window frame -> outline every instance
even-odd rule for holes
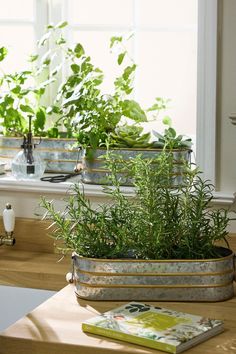
[[[218,26],[218,0],[198,0],[198,34],[197,85],[197,113],[196,146],[196,162],[203,172],[204,178],[209,179],[214,184],[216,184],[216,108],[217,86],[217,48]]]

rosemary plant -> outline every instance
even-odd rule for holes
[[[104,186],[104,192],[110,197],[108,202],[96,208],[92,207],[84,192],[83,187],[80,183],[75,184],[63,212],[56,211],[53,203],[43,198],[40,204],[46,209],[45,218],[52,220],[52,234],[55,238],[64,242],[65,248],[76,251],[79,255],[97,258],[115,258],[164,259],[202,259],[220,256],[219,249],[215,245],[216,241],[226,240],[228,224],[230,220],[228,210],[216,210],[210,207],[210,203],[213,197],[213,187],[211,183],[202,179],[198,169],[191,169],[189,165],[183,165],[181,177],[175,175],[175,163],[173,153],[164,151],[154,160],[145,160],[139,156],[127,162],[129,170],[134,182],[134,196],[125,195],[122,191],[117,170],[117,161],[111,153],[107,153],[107,164],[110,172],[111,186]]]

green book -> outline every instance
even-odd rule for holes
[[[92,318],[82,323],[82,329],[83,331],[116,339],[156,349],[172,353],[179,353],[197,344],[202,342],[215,335],[223,331],[223,321],[212,319],[181,312],[137,302],[131,302],[122,306]]]

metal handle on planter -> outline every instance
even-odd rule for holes
[[[67,273],[66,276],[66,281],[69,283],[74,283],[76,278],[75,271],[75,260],[74,253],[73,253],[71,258],[72,260],[72,271]]]
[[[78,150],[76,162],[74,169],[74,173],[78,173],[78,174],[82,173],[83,167],[83,165],[80,160],[80,156],[82,149],[81,145],[80,147],[79,145]]]

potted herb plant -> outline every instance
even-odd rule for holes
[[[78,142],[80,146],[94,149],[105,144],[107,137],[117,126],[123,115],[137,122],[146,121],[146,115],[137,102],[123,97],[130,94],[132,90],[132,76],[136,68],[135,64],[126,66],[121,76],[115,80],[115,95],[104,95],[99,88],[103,80],[103,74],[101,70],[93,65],[90,57],[86,55],[82,45],[78,43],[72,47],[68,46],[62,31],[68,22],[61,22],[55,26],[51,24],[47,26],[47,31],[39,41],[38,46],[42,54],[31,55],[29,59],[30,65],[26,70],[13,73],[2,73],[0,80],[1,93],[0,98],[0,116],[2,129],[1,146],[1,158],[12,158],[20,149],[22,136],[27,133],[28,125],[28,115],[33,116],[32,125],[33,136],[44,137],[39,147],[42,157],[47,159],[48,163],[47,171],[58,169],[70,173],[78,159],[77,152],[73,152],[68,156],[71,144]],[[60,82],[60,73],[69,67],[71,71],[64,82]],[[51,85],[56,92],[55,97],[48,106],[48,96]],[[0,62],[7,57],[7,49],[3,47],[0,50]],[[111,47],[116,43],[122,41],[122,37],[112,37],[111,42]],[[121,65],[126,53],[125,51],[118,56],[118,64]],[[46,51],[46,47],[49,42],[53,45],[52,49]],[[58,157],[56,164],[54,160],[54,149]],[[8,137],[15,137],[9,140]],[[55,87],[59,87],[58,92]],[[63,139],[73,139],[68,141]],[[53,119],[49,120],[51,115]]]
[[[38,48],[41,54],[29,55],[29,63],[25,70],[8,73],[2,72],[0,79],[0,117],[2,129],[0,139],[0,157],[9,163],[20,149],[23,139],[23,135],[27,135],[29,123],[28,115],[33,117],[31,126],[33,135],[40,144],[37,148],[39,150],[41,157],[47,161],[47,171],[58,172],[72,172],[78,157],[77,149],[72,149],[72,147],[77,141],[69,129],[64,126],[60,129],[54,125],[53,120],[49,116],[59,114],[59,108],[48,106],[48,97],[49,91],[53,85],[59,85],[59,78],[64,66],[69,59],[66,54],[67,48],[63,33],[64,28],[68,23],[62,22],[54,26],[48,24],[46,32],[38,42]],[[7,60],[7,49],[3,46],[0,50],[0,61]],[[49,50],[45,50],[49,41],[53,44],[53,48]],[[58,62],[58,58],[63,52],[65,54],[62,61]]]
[[[182,168],[185,163],[191,161],[191,149],[192,143],[191,139],[177,134],[175,130],[171,125],[171,121],[169,117],[166,117],[162,120],[166,127],[163,135],[155,131],[153,132],[154,138],[152,141],[150,133],[143,133],[143,127],[136,125],[125,125],[116,127],[115,131],[110,134],[107,140],[106,147],[98,147],[96,150],[92,149],[83,150],[82,157],[84,168],[82,174],[82,181],[86,183],[109,184],[109,172],[106,165],[107,146],[116,156],[116,160],[118,164],[119,168],[120,183],[124,185],[132,185],[132,180],[127,173],[126,163],[129,159],[137,156],[141,156],[145,159],[153,159],[162,153],[163,149],[172,151],[174,158],[174,173],[181,181]]]
[[[76,142],[83,148],[81,157],[83,162],[82,180],[87,183],[106,183],[106,171],[98,157],[105,154],[107,142],[125,158],[142,153],[148,149],[147,155],[159,153],[158,149],[172,145],[175,141],[175,146],[182,158],[189,158],[189,147],[191,143],[182,137],[176,135],[175,130],[171,127],[165,130],[164,137],[155,132],[156,140],[152,142],[150,133],[143,133],[143,129],[139,124],[147,121],[147,112],[158,112],[166,107],[166,100],[158,97],[153,106],[145,111],[138,102],[130,97],[133,90],[133,78],[136,68],[136,64],[132,62],[124,67],[120,76],[114,80],[114,93],[106,94],[100,89],[104,75],[100,69],[93,65],[91,59],[85,52],[81,42],[69,48],[63,34],[63,30],[67,23],[63,22],[56,25],[48,25],[46,34],[39,40],[39,47],[45,47],[49,41],[53,42],[55,47],[41,56],[33,55],[29,58],[33,68],[19,73],[4,75],[1,81],[2,85],[6,84],[7,89],[0,97],[0,115],[5,134],[21,134],[27,131],[27,114],[33,114],[32,130],[34,135],[45,136],[56,140],[50,140],[50,148],[47,147],[48,140],[43,139],[39,147],[42,157],[48,160],[47,172],[58,169],[64,172],[71,172],[79,158],[77,149],[71,152],[68,146]],[[49,87],[56,81],[58,86],[59,75],[65,66],[70,70],[64,81],[60,84],[53,103],[48,106],[42,104],[42,100],[46,99]],[[122,66],[128,53],[123,43],[124,39],[116,36],[111,38],[110,44],[111,50],[115,45],[121,48],[117,58],[118,65]],[[51,114],[54,118],[51,125],[48,124],[48,119]],[[62,54],[63,60],[58,64],[56,58]],[[9,145],[2,152],[9,155]],[[76,139],[68,142],[61,139],[63,138]],[[56,148],[57,160],[52,159]],[[1,58],[5,58],[6,54],[3,48]],[[128,123],[123,119],[128,119],[132,124]],[[18,150],[20,145],[16,142]],[[32,88],[32,82],[36,84]]]
[[[159,153],[164,148],[169,148],[176,149],[176,159],[178,164],[183,159],[189,160],[191,149],[191,139],[187,139],[177,134],[173,128],[168,117],[164,117],[164,123],[168,125],[163,135],[154,131],[155,139],[151,139],[151,133],[143,133],[143,128],[140,124],[148,121],[147,113],[150,112],[157,114],[166,107],[168,100],[158,97],[153,106],[146,110],[143,109],[137,101],[133,100],[130,96],[133,90],[133,77],[137,66],[132,62],[124,67],[121,75],[114,80],[114,94],[106,94],[99,88],[103,80],[103,72],[92,64],[90,57],[86,55],[84,50],[81,44],[77,44],[74,52],[70,52],[73,63],[71,66],[71,73],[61,87],[57,96],[56,107],[60,106],[60,116],[55,124],[56,126],[62,124],[70,127],[74,131],[78,141],[82,148],[82,152],[81,156],[83,165],[82,178],[83,182],[97,184],[107,184],[107,171],[101,158],[106,154],[107,145],[126,160],[128,158],[142,153],[144,157],[149,157]],[[110,48],[118,44],[122,49],[118,56],[117,61],[118,65],[122,65],[127,52],[123,44],[123,37],[111,37]],[[123,179],[123,184],[126,184],[127,180]]]
[[[227,299],[233,296],[234,262],[233,252],[227,248],[217,247],[217,241],[226,241],[227,229],[230,218],[227,210],[214,209],[209,206],[213,196],[213,187],[209,182],[202,179],[199,171],[186,164],[181,183],[176,183],[172,173],[174,160],[173,151],[165,150],[154,159],[144,159],[139,156],[129,160],[127,166],[133,179],[133,194],[125,187],[121,187],[117,169],[117,164],[112,152],[107,152],[107,163],[110,173],[111,186],[104,186],[104,192],[110,197],[110,201],[94,209],[85,195],[82,184],[75,184],[67,199],[65,211],[56,211],[53,202],[43,198],[41,204],[46,209],[45,218],[51,220],[52,236],[64,243],[65,250],[73,251],[73,259],[75,271],[76,292],[77,296],[91,300],[160,300],[183,301],[217,301]]]

